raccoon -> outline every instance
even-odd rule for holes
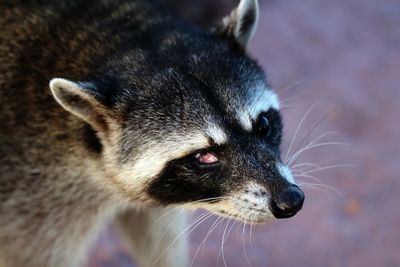
[[[82,266],[87,258],[88,250],[101,229],[111,222],[120,230],[139,266],[188,267],[188,243],[179,234],[185,226],[185,210],[202,208],[214,213],[246,222],[260,223],[293,216],[303,207],[304,194],[296,184],[288,167],[283,164],[280,155],[282,127],[278,96],[272,90],[262,69],[247,53],[247,47],[256,27],[259,13],[257,0],[241,0],[238,7],[211,29],[202,30],[179,18],[160,0],[73,0],[69,1],[53,0],[10,1],[2,0],[0,7],[0,267],[57,267]],[[166,251],[172,240],[177,241]]]

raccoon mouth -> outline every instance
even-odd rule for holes
[[[260,210],[256,212],[253,211],[252,213],[245,215],[246,214],[236,213],[237,214],[224,210],[220,209],[213,212],[220,216],[225,217],[239,221],[245,223],[267,223],[272,221],[275,219],[268,210]]]

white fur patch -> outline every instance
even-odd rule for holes
[[[237,117],[240,123],[245,130],[250,131],[252,130],[252,121],[251,121],[249,113],[246,111],[238,111],[237,113]]]
[[[266,89],[264,85],[262,85],[259,90],[251,96],[250,97],[248,102],[246,105],[246,110],[242,110],[237,112],[237,117],[243,128],[248,131],[252,131],[252,122],[255,121],[261,112],[265,112],[272,108],[279,110],[280,106],[278,96],[272,90]]]
[[[293,184],[296,184],[293,176],[292,173],[288,167],[283,165],[279,163],[277,165],[278,170],[280,173],[282,177],[283,177],[289,182]]]
[[[119,179],[133,191],[131,192],[140,191],[146,185],[148,180],[157,176],[169,161],[185,156],[196,150],[204,148],[209,146],[208,136],[207,138],[202,132],[186,134],[185,136],[171,136],[162,142],[148,142],[145,146],[140,148],[141,152],[137,160],[135,160],[133,165],[127,164],[123,166],[118,172]]]
[[[204,208],[213,211],[223,216],[229,217],[241,220],[247,222],[265,222],[269,221],[274,218],[272,213],[269,208],[270,195],[267,189],[261,185],[254,182],[250,182],[241,189],[230,196],[215,203],[209,204]]]
[[[136,174],[138,178],[139,177],[153,177],[158,174],[167,162],[174,159],[184,156],[194,151],[209,146],[208,140],[203,134],[199,133],[197,134],[189,134],[185,137],[180,137],[170,138],[171,140],[166,140],[166,142],[160,143],[156,143],[148,148],[140,157],[135,163],[131,171]]]
[[[212,138],[215,143],[219,145],[226,143],[228,139],[226,133],[223,131],[224,130],[215,124],[213,122],[211,125],[210,123],[206,131],[207,135],[211,138]]]
[[[251,118],[256,119],[259,114],[264,111],[268,111],[271,108],[275,108],[273,109],[279,110],[279,102],[278,97],[272,90],[268,90],[266,89],[259,92],[258,92],[252,96],[248,108],[249,113]]]

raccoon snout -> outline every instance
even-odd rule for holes
[[[304,202],[304,198],[305,198],[304,194],[298,186],[294,185],[290,185],[286,190],[281,192],[272,198],[271,204],[271,211],[276,218],[288,218],[294,216],[302,207]]]

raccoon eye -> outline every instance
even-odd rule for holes
[[[263,115],[262,114],[259,118],[258,127],[258,132],[261,136],[266,137],[267,137],[271,134],[272,130],[271,124],[267,117]]]
[[[204,164],[210,164],[217,163],[219,160],[213,153],[205,151],[197,153],[194,157],[198,160],[199,163]]]

